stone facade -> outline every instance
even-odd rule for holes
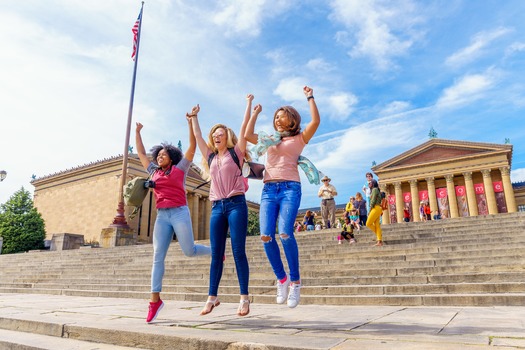
[[[389,210],[383,213],[383,223],[403,222],[403,209],[408,208],[411,214],[411,221],[419,221],[419,206],[421,202],[428,202],[434,216],[438,211],[443,218],[454,218],[464,216],[475,216],[517,211],[515,196],[510,178],[510,172],[512,156],[512,145],[507,145],[437,139],[430,140],[412,149],[373,167],[372,170],[379,181],[381,191],[385,192],[389,201]]]
[[[46,234],[46,239],[51,239],[54,234],[66,232],[83,235],[86,243],[90,242],[99,241],[102,230],[111,224],[116,214],[119,193],[120,179],[122,171],[122,156],[117,156],[112,158],[99,161],[33,180],[34,192],[34,205],[41,214],[45,222]],[[204,181],[200,175],[199,169],[192,165],[187,177],[186,185],[188,204],[192,217],[195,239],[209,239],[209,220],[211,205],[208,199],[209,183],[196,190]],[[138,241],[148,243],[152,241],[153,228],[156,217],[155,199],[151,191],[134,220],[129,220],[128,216],[132,209],[126,207],[126,217],[128,225],[136,233]],[[127,178],[131,179],[137,176],[148,176],[136,155],[129,155],[128,159]]]

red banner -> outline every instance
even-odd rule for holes
[[[436,195],[438,199],[440,198],[444,198],[447,197],[447,189],[445,188],[437,188],[436,191]]]
[[[394,207],[396,202],[395,199],[395,195],[388,195],[388,201],[390,205],[394,205]]]
[[[504,190],[503,191],[503,186],[501,181],[496,181],[498,182],[493,182],[493,186],[495,194],[496,193],[503,192]]]
[[[411,203],[411,193],[409,192],[405,192],[407,193],[403,193],[403,198],[405,203]]]
[[[419,200],[422,201],[428,201],[428,190],[421,190],[423,191],[419,191]]]
[[[466,195],[466,191],[465,186],[455,186],[455,192],[457,197],[465,196]]]
[[[477,195],[486,193],[484,191],[484,184],[482,183],[477,183],[479,184],[474,184],[475,194]]]

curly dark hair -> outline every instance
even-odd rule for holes
[[[157,145],[153,146],[150,150],[152,156],[152,160],[155,164],[159,165],[157,163],[157,159],[159,152],[163,149],[167,152],[172,162],[172,165],[176,165],[182,160],[183,156],[183,154],[181,150],[177,147],[176,147],[169,143],[164,142],[159,145]]]

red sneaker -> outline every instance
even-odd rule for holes
[[[149,305],[149,310],[146,322],[149,323],[155,320],[158,314],[162,308],[164,304],[162,300],[158,299],[160,300],[157,302],[150,302]]]

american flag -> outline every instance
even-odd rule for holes
[[[133,37],[133,48],[131,57],[133,61],[135,60],[137,51],[138,43],[138,38],[139,28],[141,20],[142,12],[142,8],[141,11],[132,29]]]

